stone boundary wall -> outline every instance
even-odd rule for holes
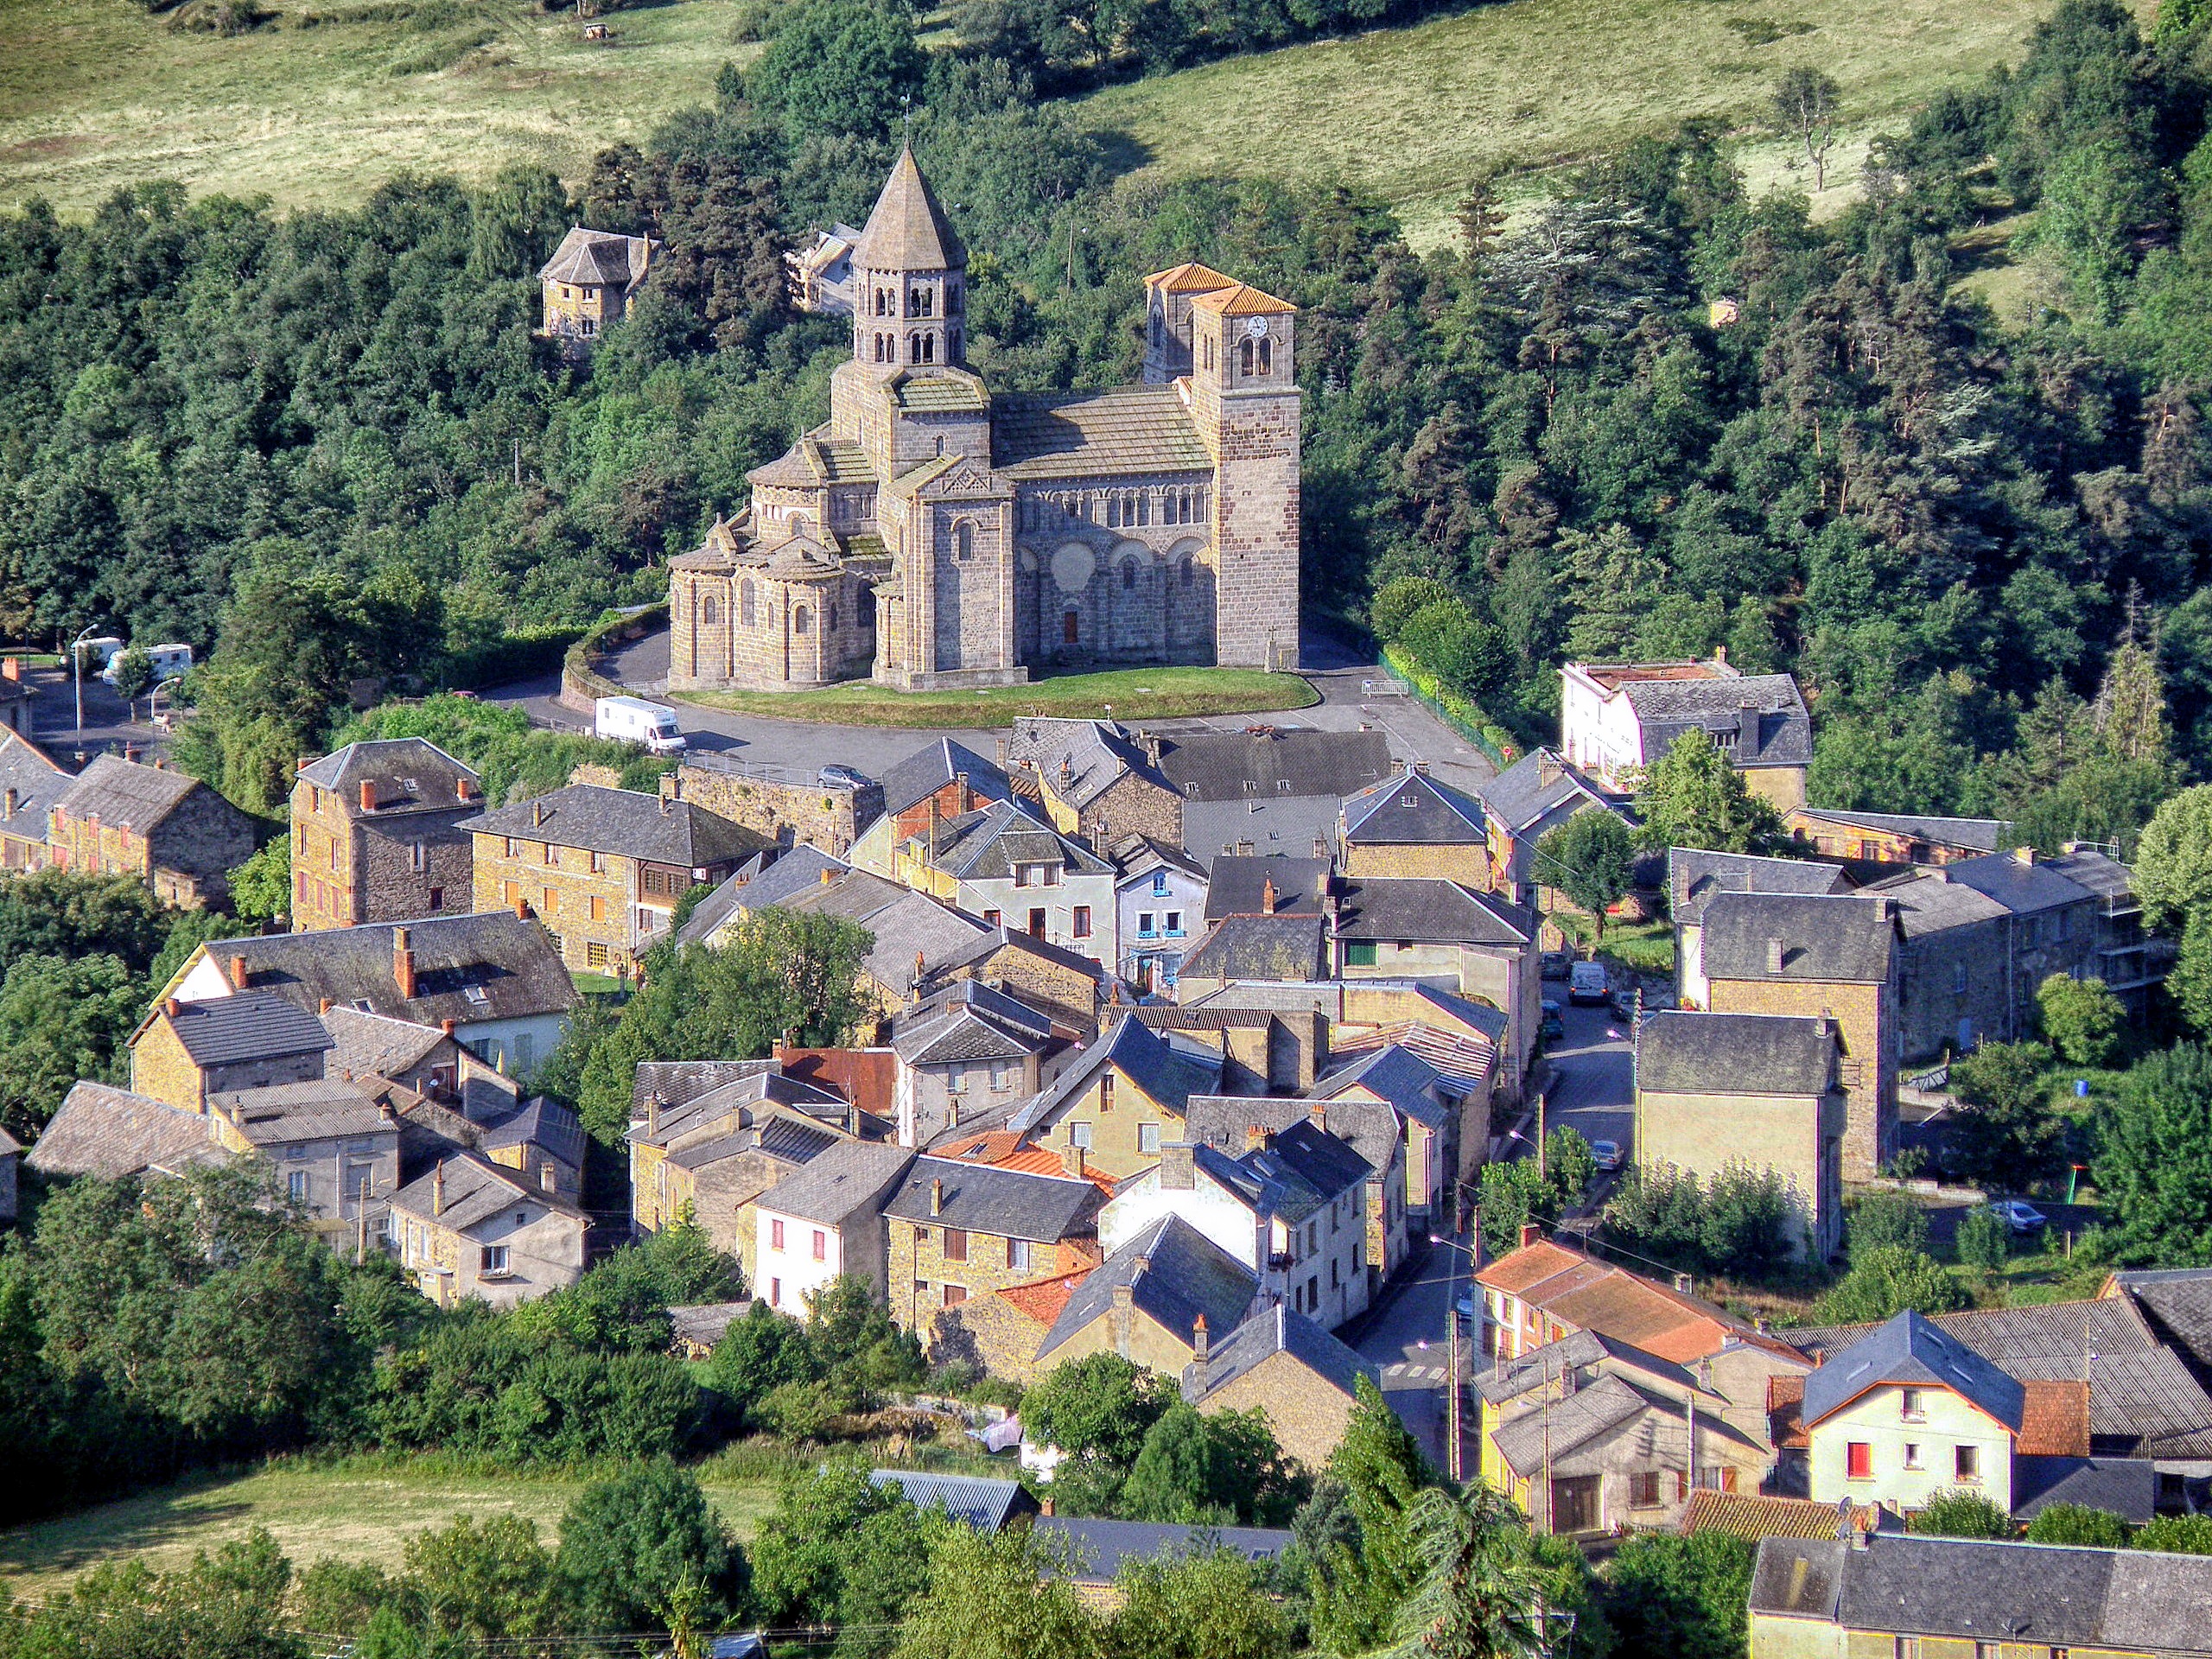
[[[563,705],[588,715],[594,715],[597,698],[634,694],[597,671],[612,643],[634,641],[656,627],[667,625],[668,607],[666,602],[603,620],[571,646],[564,658],[559,700]]]
[[[882,791],[875,784],[859,790],[779,782],[745,772],[712,754],[688,756],[674,774],[677,796],[785,846],[809,844],[841,859],[847,856],[858,836],[882,812]]]

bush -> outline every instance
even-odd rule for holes
[[[1393,643],[1433,673],[1444,687],[1478,703],[1499,690],[1510,671],[1510,652],[1498,631],[1475,617],[1460,601],[1447,599],[1426,607],[1408,618]]]
[[[1639,1167],[1628,1175],[1606,1208],[1604,1224],[1606,1236],[1685,1271],[1706,1274],[1724,1274],[1753,1279],[1770,1277],[1785,1267],[1792,1255],[1797,1229],[1789,1185],[1777,1172],[1732,1165],[1702,1182],[1693,1173],[1665,1165]]]
[[[2131,1529],[2123,1518],[2113,1513],[2079,1504],[2054,1503],[2038,1513],[2025,1533],[2027,1541],[2114,1549],[2128,1547]]]
[[[1908,1530],[1914,1535],[1967,1539],[2010,1540],[2017,1535],[2016,1529],[2006,1513],[1984,1495],[1951,1488],[1934,1493],[1923,1507],[1908,1517]]]
[[[2212,1555],[2212,1516],[2158,1516],[2136,1529],[2130,1547],[2143,1550]]]
[[[1901,1248],[1915,1254],[1925,1252],[1929,1240],[1929,1224],[1925,1210],[1905,1193],[1878,1190],[1866,1192],[1852,1209],[1848,1218],[1847,1238],[1853,1255],[1885,1247]]]
[[[1816,1306],[1815,1319],[1821,1323],[1845,1324],[1880,1322],[1909,1307],[1925,1314],[1951,1311],[1965,1306],[1968,1299],[1961,1285],[1935,1259],[1892,1244],[1856,1252],[1849,1272]]]
[[[1986,1206],[1976,1208],[1961,1219],[1957,1230],[1956,1245],[1960,1262],[1980,1270],[1986,1277],[1993,1276],[2002,1269],[2011,1253],[2012,1236],[2010,1225],[1993,1210]]]
[[[2126,1007],[2101,979],[2075,980],[2063,974],[2053,974],[2042,982],[2037,995],[2043,1033],[2069,1063],[2092,1068],[2108,1065],[2119,1051],[2120,1033],[2126,1019]]]
[[[1957,1173],[1974,1181],[2014,1188],[2053,1172],[2060,1161],[2065,1123],[2051,1109],[2046,1071],[2053,1058],[2050,1050],[2039,1044],[1987,1044],[1952,1063],[1949,1085],[1962,1109],[1945,1133],[1946,1162]]]
[[[1402,576],[1386,583],[1371,601],[1370,614],[1371,630],[1378,641],[1385,645],[1397,639],[1410,618],[1434,605],[1453,601],[1453,595],[1445,584],[1426,577]]]
[[[1746,1650],[1748,1593],[1758,1548],[1752,1541],[1713,1531],[1684,1537],[1656,1534],[1635,1534],[1623,1543],[1605,1574],[1605,1605],[1620,1652],[1676,1659],[1740,1659]]]

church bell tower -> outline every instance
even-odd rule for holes
[[[871,213],[853,257],[854,359],[861,368],[881,378],[906,371],[964,366],[965,251],[908,149],[903,150]]]

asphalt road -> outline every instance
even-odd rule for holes
[[[1622,1147],[1624,1162],[1633,1160],[1633,1058],[1627,1023],[1605,1007],[1577,1007],[1567,1003],[1566,982],[1547,981],[1545,995],[1560,1002],[1566,1039],[1547,1047],[1546,1057],[1556,1070],[1556,1078],[1546,1098],[1545,1130],[1566,1124],[1579,1131],[1586,1141],[1611,1140]]]
[[[1353,1346],[1362,1357],[1377,1367],[1384,1395],[1440,1469],[1446,1468],[1452,1309],[1458,1298],[1470,1289],[1470,1262],[1464,1239],[1432,1247],[1413,1272],[1388,1288],[1382,1304],[1371,1313]],[[1470,1378],[1478,1370],[1474,1334],[1461,1325],[1460,1377]],[[1462,1421],[1462,1470],[1471,1468],[1475,1424]]]
[[[149,755],[165,750],[167,741],[153,727],[134,717],[149,706],[143,698],[131,709],[110,686],[90,674],[83,681],[84,726],[77,727],[75,690],[71,676],[60,668],[33,668],[24,677],[36,693],[31,702],[34,741],[65,766],[77,767],[104,753],[135,748]]]

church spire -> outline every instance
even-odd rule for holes
[[[920,171],[910,147],[903,149],[872,212],[854,256],[854,264],[874,272],[944,271],[964,268],[967,252]]]
[[[964,351],[964,248],[918,168],[910,147],[903,147],[854,251],[854,360],[874,373],[887,376],[908,369],[961,365]]]

